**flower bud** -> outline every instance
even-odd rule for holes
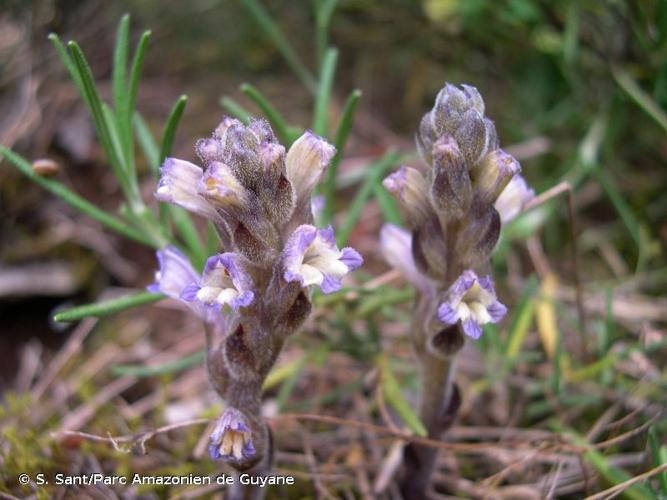
[[[310,196],[312,189],[319,180],[335,153],[335,147],[319,136],[307,131],[298,139],[292,145],[287,153],[286,160],[286,176],[292,185],[296,195],[298,205],[303,200]]]
[[[427,183],[422,173],[413,168],[404,166],[397,171],[388,176],[383,182],[383,186],[397,199],[401,207],[407,215],[411,224],[415,227],[419,225],[429,217],[432,211],[429,202]]]
[[[242,206],[248,202],[248,194],[246,190],[236,177],[228,165],[218,162],[212,162],[209,167],[201,179],[198,185],[198,190],[201,195],[214,205],[222,208],[232,206]]]
[[[469,174],[462,154],[452,136],[445,135],[433,146],[433,182],[431,188],[431,198],[434,206],[443,220],[460,220],[468,210],[472,197],[472,189]]]
[[[487,155],[472,171],[473,181],[476,190],[476,194],[479,198],[481,203],[486,204],[493,204],[514,176],[518,174],[521,170],[519,162],[513,157],[500,149],[496,149]]]
[[[495,132],[495,128],[490,120],[485,119],[476,109],[470,109],[462,115],[459,126],[452,133],[465,159],[468,169],[472,169],[474,165],[487,154],[491,137]],[[490,122],[492,129],[488,126]]]

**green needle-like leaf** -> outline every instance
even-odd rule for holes
[[[345,246],[354,227],[360,218],[366,203],[373,193],[375,185],[380,185],[383,177],[388,169],[399,161],[399,155],[393,151],[389,151],[380,159],[376,162],[365,168],[367,176],[351,205],[346,218],[342,226],[337,235],[337,242],[339,246]]]
[[[115,174],[126,196],[129,201],[136,200],[138,193],[132,193],[131,186],[126,170],[123,164],[123,158],[119,157],[113,145],[110,131],[107,124],[102,107],[102,102],[97,91],[91,71],[79,46],[74,42],[69,42],[68,46],[81,80],[83,92],[82,95],[88,107],[94,122],[101,143],[108,157]]]
[[[204,351],[200,351],[177,360],[165,363],[155,366],[133,365],[117,365],[112,367],[112,373],[117,376],[149,377],[170,374],[179,372],[200,364],[204,362],[205,356]]]
[[[57,313],[54,317],[55,321],[62,322],[73,322],[88,317],[101,317],[113,314],[128,309],[155,302],[164,299],[166,296],[160,293],[140,292],[135,294],[105,301],[81,306]]]
[[[334,144],[336,148],[336,152],[327,169],[326,178],[324,185],[323,193],[325,197],[325,205],[323,213],[323,218],[325,223],[331,223],[334,211],[334,200],[336,188],[337,175],[338,167],[343,156],[345,147],[352,125],[357,106],[362,93],[359,89],[354,89],[347,98],[336,134]]]
[[[125,112],[126,122],[130,123],[135,110],[139,79],[140,79],[144,59],[149,39],[151,35],[151,31],[145,31],[142,35],[138,43],[132,63],[129,77],[129,81],[127,105]]]
[[[169,115],[164,129],[160,151],[159,160],[159,164],[160,166],[171,152],[176,130],[185,108],[188,97],[185,95],[181,95],[173,106]]]
[[[129,34],[130,16],[126,13],[121,19],[118,27],[114,57],[112,74],[114,105],[116,112],[120,110],[124,109],[127,97],[126,87],[127,73],[127,66],[129,39]]]
[[[134,127],[138,140],[140,146],[151,171],[155,178],[159,178],[160,152],[157,143],[144,119],[143,119],[139,113],[135,113],[134,118]]]
[[[78,210],[120,234],[145,245],[158,248],[158,246],[151,239],[122,220],[111,215],[94,205],[69,189],[59,182],[55,180],[39,176],[33,170],[30,164],[23,158],[7,148],[0,146],[0,153],[12,163],[15,167],[34,182],[58,197]]]
[[[290,134],[290,128],[286,121],[282,116],[270,103],[257,88],[250,84],[245,83],[240,86],[241,91],[251,99],[261,110],[282,140],[289,146],[292,141]]]
[[[56,33],[51,33],[48,37],[53,44],[61,61],[66,68],[68,72],[78,89],[80,94],[83,96],[84,92],[83,84],[81,80],[81,77],[75,64],[64,45]]]
[[[221,106],[225,109],[232,115],[247,125],[250,121],[252,117],[251,113],[233,99],[225,96],[220,101]]]
[[[242,0],[245,6],[263,31],[270,37],[278,50],[285,59],[288,64],[307,89],[313,93],[316,89],[316,85],[314,77],[298,56],[284,35],[282,31],[276,24],[267,12],[262,4],[257,0]]]
[[[318,59],[320,63],[323,61],[328,43],[330,25],[338,0],[325,0],[317,6],[316,17],[316,35],[318,54]]]
[[[383,395],[388,404],[394,409],[412,431],[419,436],[425,436],[429,433],[403,394],[400,385],[392,372],[388,361],[385,356],[381,356],[378,361],[381,376],[381,380]]]
[[[331,98],[331,94],[336,67],[338,54],[337,48],[329,48],[324,56],[320,72],[320,77],[315,102],[313,122],[313,132],[325,138],[328,134],[328,112]]]

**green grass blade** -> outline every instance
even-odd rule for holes
[[[115,217],[102,210],[69,189],[57,181],[37,175],[32,169],[31,165],[25,159],[11,151],[11,150],[0,145],[0,153],[16,167],[20,171],[34,182],[58,197],[76,209],[120,234],[145,245],[158,248],[156,244],[141,232],[130,226],[122,220]]]
[[[200,351],[184,357],[180,359],[154,366],[136,365],[116,365],[111,368],[112,374],[118,376],[130,376],[142,378],[177,373],[203,363],[205,358],[205,351]]]
[[[648,435],[649,447],[650,448],[654,466],[657,467],[667,463],[667,445],[661,445],[655,425],[649,429]],[[661,472],[658,476],[661,492],[663,495],[667,495],[667,472]]]
[[[316,7],[316,37],[318,54],[318,59],[321,63],[324,59],[329,38],[329,33],[332,17],[338,2],[338,0],[325,0]]]
[[[299,358],[292,368],[281,387],[277,396],[277,405],[279,410],[283,410],[285,407],[291,395],[296,387],[296,384],[306,364],[306,356],[304,355]]]
[[[314,93],[316,89],[316,85],[315,78],[298,56],[284,35],[282,31],[273,20],[259,0],[242,0],[245,6],[260,27],[273,42],[290,67],[308,90]]]
[[[375,185],[380,185],[386,171],[393,165],[399,161],[399,155],[393,151],[389,151],[380,159],[366,168],[367,176],[351,205],[346,218],[341,228],[337,233],[337,241],[339,246],[345,246],[353,229],[359,220],[366,203],[373,193]]]
[[[403,220],[401,214],[395,199],[382,185],[374,185],[374,196],[377,201],[381,211],[384,217],[385,221],[398,225],[403,225]]]
[[[123,164],[127,165],[127,161],[121,140],[121,136],[117,119],[113,112],[105,103],[101,103],[101,107],[104,121],[109,134],[110,142],[116,156],[123,159]]]
[[[334,212],[334,200],[335,196],[338,167],[342,159],[347,141],[352,125],[357,106],[362,93],[358,88],[351,92],[347,99],[342,113],[341,120],[336,133],[334,144],[336,148],[336,152],[327,169],[326,178],[324,185],[323,193],[325,197],[325,204],[323,212],[323,218],[325,223],[331,223]]]
[[[610,180],[602,168],[596,167],[594,172],[599,182],[606,193],[610,200],[637,246],[639,248],[642,243],[640,235],[640,223],[629,204]]]
[[[383,395],[387,403],[395,410],[405,423],[416,435],[424,437],[428,434],[427,430],[413,409],[411,405],[404,396],[402,392],[399,384],[392,372],[386,357],[381,356],[378,361],[381,376],[381,380]]]
[[[134,120],[134,126],[138,141],[151,171],[155,178],[159,178],[160,154],[159,148],[147,124],[140,114],[135,113]]]
[[[117,155],[116,150],[112,143],[111,134],[107,126],[102,107],[102,102],[97,91],[91,71],[79,46],[74,42],[69,42],[68,45],[70,52],[81,78],[83,93],[82,95],[87,105],[92,117],[101,143],[108,157],[115,174],[128,200],[136,200],[136,193],[132,193],[128,176],[123,164],[123,159]]]
[[[175,133],[177,127],[184,111],[188,97],[185,95],[181,95],[173,106],[169,115],[164,129],[160,151],[159,160],[159,165],[161,165],[169,154],[171,154]]]
[[[286,121],[282,116],[264,96],[257,88],[250,84],[245,83],[240,86],[241,91],[253,101],[261,110],[277,133],[286,144],[287,148],[291,143],[290,128]]]
[[[112,79],[115,112],[124,109],[127,97],[126,87],[127,73],[127,66],[129,39],[129,34],[130,16],[126,13],[121,19],[118,28],[114,56],[112,74]]]
[[[222,107],[232,115],[247,125],[250,121],[252,117],[251,113],[233,99],[229,97],[225,96],[220,99],[220,103]]]
[[[192,257],[196,266],[202,269],[207,257],[206,250],[200,238],[196,228],[188,212],[176,206],[168,205],[167,212],[174,225],[188,247],[190,256]],[[187,96],[181,95],[173,107],[168,118],[164,129],[158,162],[158,168],[171,153],[176,129],[187,103]]]
[[[535,298],[535,293],[539,282],[533,274],[528,281],[518,305],[515,309],[509,331],[508,338],[505,344],[505,355],[504,360],[507,367],[511,367],[518,357],[522,346],[528,333],[529,328],[534,316],[536,303]]]
[[[138,292],[138,293],[97,303],[89,304],[77,307],[58,313],[54,316],[54,320],[60,322],[73,322],[88,317],[101,317],[113,314],[128,309],[155,302],[164,299],[166,296],[160,293],[144,292]]]
[[[617,83],[621,88],[624,91],[660,126],[667,132],[667,114],[639,85],[626,70],[617,66],[612,66],[612,74]]]
[[[53,44],[59,57],[78,89],[80,94],[83,95],[84,91],[83,84],[81,80],[81,77],[75,64],[64,45],[56,33],[52,33],[47,37]]]
[[[167,212],[177,231],[185,243],[189,251],[187,252],[192,259],[196,269],[203,269],[208,256],[206,248],[202,242],[196,227],[191,218],[189,212],[179,207],[171,205],[167,205]]]
[[[334,48],[329,48],[326,53],[323,59],[320,71],[320,78],[316,95],[313,122],[313,131],[317,134],[323,137],[328,137],[328,112],[331,98],[331,94],[338,56],[338,51]]]
[[[151,32],[146,30],[142,35],[137,45],[131,67],[129,78],[128,93],[127,106],[124,112],[126,123],[130,123],[136,107],[136,99],[139,81],[143,67],[143,63]]]

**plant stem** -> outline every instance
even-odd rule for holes
[[[427,430],[429,439],[440,440],[444,432],[452,425],[460,404],[460,397],[454,381],[456,370],[456,352],[448,356],[436,355],[427,348],[428,335],[421,320],[424,316],[419,312],[428,308],[429,299],[422,296],[419,300],[412,326],[415,333],[413,337],[415,351],[420,361],[422,386],[420,406],[420,419]],[[404,471],[400,486],[403,497],[407,500],[428,498],[427,491],[437,461],[438,449],[412,443],[406,448],[404,454]]]

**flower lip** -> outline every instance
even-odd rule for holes
[[[339,250],[336,244],[332,227],[318,229],[311,225],[302,225],[297,228],[286,243],[283,255],[284,279],[288,282],[298,282],[304,287],[315,285],[319,286],[324,293],[331,293],[341,289],[341,280],[345,275],[363,264],[363,259],[357,251],[348,247]]]
[[[507,312],[507,308],[501,303],[497,299],[491,276],[478,277],[473,270],[465,270],[447,292],[446,299],[438,308],[438,317],[441,322],[449,325],[461,322],[465,335],[477,340],[482,334],[482,325],[489,323],[495,323],[501,320]]]
[[[209,454],[213,460],[222,459],[234,461],[240,461],[254,457],[257,454],[252,441],[252,432],[242,412],[234,408],[228,407],[218,421],[210,437]]]
[[[530,188],[523,176],[515,174],[500,194],[495,203],[495,208],[499,213],[503,224],[506,224],[518,216],[528,202],[532,200],[535,196],[534,190]]]

